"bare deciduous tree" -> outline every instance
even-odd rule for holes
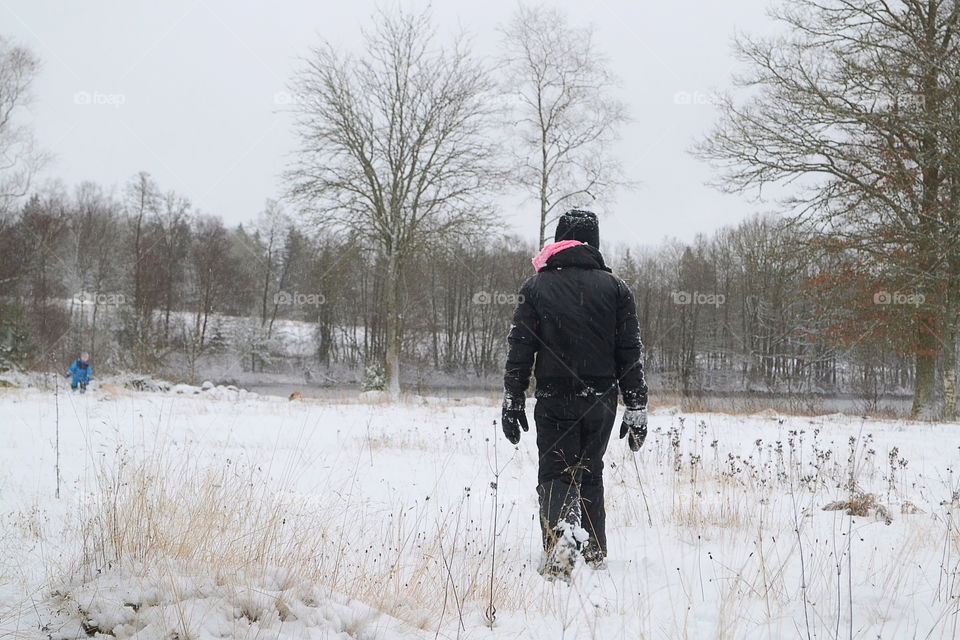
[[[285,286],[288,264],[285,254],[284,240],[292,227],[292,221],[277,201],[268,198],[263,209],[256,222],[256,236],[259,241],[258,251],[253,262],[259,266],[261,287],[260,292],[260,318],[261,326],[266,328],[267,336],[271,337],[279,306],[278,297]]]
[[[225,298],[229,295],[231,282],[242,269],[230,254],[230,235],[220,219],[213,216],[200,215],[193,221],[193,237],[191,245],[190,262],[192,281],[192,305],[195,310],[192,329],[185,337],[185,348],[192,381],[196,379],[198,359],[208,347],[208,338],[211,315],[227,306]]]
[[[6,213],[17,200],[28,193],[32,178],[47,160],[47,155],[38,149],[30,129],[15,122],[17,112],[29,104],[29,88],[40,67],[40,61],[31,51],[15,45],[0,36],[0,214]]]
[[[563,208],[583,206],[606,195],[622,181],[622,169],[610,149],[619,129],[628,119],[625,104],[609,95],[616,82],[603,57],[595,46],[592,28],[573,28],[557,9],[520,6],[504,31],[503,67],[507,70],[506,91],[515,97],[514,119],[518,122],[521,136],[515,170],[511,175],[519,186],[536,197],[539,203],[539,244],[544,245],[547,227],[562,213]]]
[[[957,320],[949,308],[955,304],[957,275],[950,272],[955,261],[959,201],[949,187],[954,164],[952,148],[960,131],[960,114],[957,110],[960,6],[951,0],[886,3],[869,0],[789,0],[774,15],[787,29],[779,38],[738,40],[738,51],[749,67],[740,84],[750,89],[750,98],[741,104],[729,99],[721,102],[722,122],[699,148],[701,155],[719,165],[723,188],[734,191],[759,190],[773,184],[797,186],[786,200],[786,208],[825,237],[873,262],[876,272],[898,280],[905,275],[927,303],[915,311],[915,386],[913,415],[930,418],[935,414],[938,359],[953,331],[943,331]]]
[[[76,190],[74,210],[74,219],[72,223],[76,267],[73,274],[64,274],[72,286],[69,290],[73,294],[79,291],[93,294],[91,316],[88,328],[86,312],[81,305],[76,338],[79,349],[87,351],[97,360],[99,354],[98,341],[100,330],[99,319],[103,311],[104,293],[118,293],[126,261],[117,258],[123,254],[125,237],[116,231],[124,227],[121,205],[94,183],[85,181]],[[75,277],[76,283],[70,282]]]
[[[151,276],[158,293],[163,312],[162,338],[165,344],[170,339],[171,317],[182,293],[177,285],[184,280],[184,267],[189,251],[191,205],[189,200],[173,191],[168,191],[160,199],[160,206],[152,222],[152,235],[155,236],[153,249],[159,258]]]
[[[126,335],[134,363],[141,365],[147,361],[149,335],[152,329],[152,316],[154,307],[148,292],[148,257],[150,249],[147,239],[147,227],[150,216],[157,210],[159,195],[158,187],[148,173],[141,172],[127,184],[125,196],[127,216],[131,228],[129,234],[131,273],[130,287],[132,294],[132,308],[127,319]]]
[[[393,396],[399,395],[399,366],[403,324],[401,288],[403,267],[415,250],[456,234],[480,231],[492,218],[491,208],[477,200],[491,185],[496,147],[489,133],[496,103],[486,71],[459,39],[451,47],[438,46],[428,14],[380,13],[364,39],[365,47],[361,57],[344,56],[328,43],[314,49],[293,81],[292,90],[297,94],[299,151],[288,174],[291,196],[314,212],[318,219],[362,235],[376,246],[385,260],[384,317],[386,328],[385,365],[388,390]]]

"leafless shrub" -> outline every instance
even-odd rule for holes
[[[879,503],[875,494],[861,492],[859,491],[846,500],[835,501],[828,504],[823,507],[823,511],[845,511],[847,515],[859,517],[867,517],[873,514],[888,525],[892,524],[893,519],[887,507]]]

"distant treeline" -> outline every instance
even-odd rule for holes
[[[71,193],[55,188],[36,194],[0,222],[0,364],[40,370],[60,365],[82,349],[90,352],[100,370],[154,371],[195,380],[209,356],[231,357],[247,371],[275,371],[290,363],[291,350],[276,327],[284,319],[309,323],[311,352],[298,355],[298,366],[322,372],[331,367],[351,369],[376,382],[384,354],[382,257],[358,238],[317,232],[307,220],[291,217],[271,201],[256,222],[228,229],[218,217],[201,214],[182,195],[162,191],[146,173],[135,177],[119,197],[86,183]],[[605,248],[615,272],[635,290],[650,377],[655,386],[687,393],[706,390],[855,393],[868,400],[912,388],[914,317],[926,302],[908,286],[862,268],[853,253],[821,244],[777,218],[756,218],[689,243],[669,242],[658,248]],[[531,274],[532,242],[492,235],[481,241],[422,247],[402,275],[402,353],[410,371],[492,384],[502,366],[506,336],[520,283]]]

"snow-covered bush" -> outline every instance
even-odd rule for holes
[[[27,360],[33,354],[34,349],[29,337],[29,331],[23,313],[22,307],[15,305],[6,305],[0,304],[0,373],[12,370]]]
[[[386,376],[383,364],[378,361],[373,363],[368,363],[364,368],[363,377],[361,387],[361,391],[365,392],[370,391],[383,391],[386,387]]]

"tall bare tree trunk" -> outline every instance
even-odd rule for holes
[[[400,346],[402,315],[400,304],[400,286],[401,264],[395,248],[389,250],[385,288],[386,307],[385,322],[386,337],[385,354],[385,375],[386,389],[393,400],[400,399]]]
[[[957,416],[957,378],[956,333],[954,329],[948,328],[945,334],[949,338],[945,341],[944,362],[944,399],[943,418],[947,420],[954,420]]]
[[[946,296],[945,312],[943,332],[944,338],[943,350],[944,358],[944,397],[943,418],[947,420],[954,420],[957,416],[957,388],[958,376],[957,367],[958,363],[957,354],[957,312],[956,293],[953,289],[956,285],[951,281],[951,287]]]
[[[540,205],[540,216],[538,249],[542,248],[545,244],[546,240],[546,228],[549,211],[548,191],[549,185],[548,150],[548,144],[546,131],[541,128],[541,164],[539,197]]]
[[[932,314],[923,314],[918,329],[915,368],[915,383],[913,403],[911,411],[911,416],[916,419],[935,419],[936,387],[936,368],[939,351],[941,346],[937,337],[937,318]]]

